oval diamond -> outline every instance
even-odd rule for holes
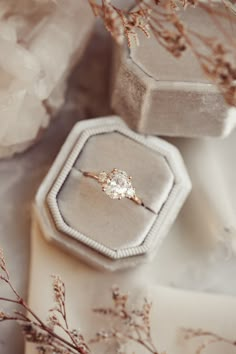
[[[115,199],[121,199],[126,197],[130,198],[134,196],[134,188],[133,188],[128,176],[126,172],[119,170],[113,170],[112,172],[108,174],[108,177],[106,181],[103,185],[103,189],[104,191],[110,198]]]

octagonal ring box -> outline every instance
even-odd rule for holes
[[[177,149],[170,144],[159,138],[139,135],[130,130],[124,122],[118,117],[112,117],[95,119],[79,122],[73,129],[38,191],[36,198],[35,209],[39,224],[47,240],[96,267],[110,270],[131,267],[152,258],[176,217],[190,190],[191,184],[182,159]],[[96,180],[86,177],[82,172],[89,171],[109,171],[114,168],[121,169],[133,176],[133,184],[144,205],[139,205],[128,199],[114,200],[101,191],[101,186]]]
[[[111,100],[112,107],[115,113],[123,117],[131,128],[141,133],[155,135],[187,137],[225,137],[236,127],[236,109],[228,105],[214,84],[203,73],[198,61],[188,48],[180,58],[175,58],[164,48],[158,42],[152,32],[149,40],[141,32],[139,36],[141,45],[130,47],[114,47],[114,58]],[[220,31],[209,17],[199,7],[193,8],[188,7],[188,9],[179,13],[187,26],[210,37],[220,39]],[[235,18],[221,20],[221,27],[229,31],[231,23],[236,23]],[[215,4],[219,11],[224,4]]]

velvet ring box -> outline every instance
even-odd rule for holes
[[[37,193],[35,207],[36,215],[43,233],[47,239],[96,267],[112,270],[133,266],[152,257],[175,219],[191,188],[191,184],[180,154],[175,147],[161,139],[149,136],[142,136],[131,131],[119,117],[108,117],[79,122],[73,129]],[[138,205],[129,199],[113,200],[103,193],[100,184],[93,179],[84,176],[83,171],[109,171],[114,168],[121,169],[133,176],[133,183],[138,195],[142,200],[144,205]]]
[[[227,104],[223,96],[203,72],[198,61],[190,49],[183,52],[181,58],[175,58],[164,48],[158,42],[153,32],[148,40],[141,32],[140,37],[140,45],[129,48],[125,46],[121,47],[114,47],[114,58],[111,102],[114,112],[122,116],[131,128],[141,133],[155,135],[190,137],[225,137],[236,127],[236,109]],[[188,7],[186,11],[180,9],[178,13],[186,26],[191,29],[210,38],[215,38],[225,44],[225,40],[216,24],[201,8],[194,8]],[[221,28],[235,38],[235,17],[230,15],[230,11],[226,12],[225,5],[220,3],[211,4],[216,7],[216,11],[222,11],[228,14],[219,19]],[[204,49],[202,54],[209,55]]]

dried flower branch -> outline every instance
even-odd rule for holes
[[[35,344],[40,354],[50,353],[65,354],[91,354],[90,350],[81,333],[76,330],[71,330],[69,327],[66,310],[66,292],[65,285],[59,276],[53,276],[53,283],[54,307],[49,310],[48,320],[45,324],[25,302],[18,293],[12,284],[10,278],[6,265],[5,259],[2,251],[0,249],[0,280],[4,281],[10,288],[13,292],[14,298],[8,298],[0,297],[0,301],[13,303],[21,307],[23,312],[17,310],[10,315],[2,311],[0,313],[0,322],[9,321],[16,321],[20,326],[26,340],[27,341]],[[112,329],[107,331],[99,331],[95,339],[91,340],[91,343],[114,339],[118,340],[120,344],[128,340],[139,344],[149,352],[155,354],[159,354],[152,340],[150,320],[151,305],[145,298],[141,309],[129,309],[128,304],[128,295],[120,293],[119,288],[114,288],[112,292],[112,296],[114,308],[105,308],[95,309],[93,312],[121,320],[121,327]],[[58,334],[57,327],[66,335],[64,337]]]
[[[113,38],[118,42],[116,43],[122,44],[125,38],[127,38],[128,44],[130,46],[135,43],[137,46],[139,43],[138,36],[136,30],[139,29],[148,37],[150,36],[148,23],[149,21],[149,15],[151,11],[148,7],[144,8],[140,7],[136,10],[132,11],[125,11],[118,8],[111,3],[111,0],[102,0],[102,4],[98,5],[96,0],[88,0],[94,12],[94,14],[102,19],[106,28],[111,34]]]
[[[6,265],[5,259],[2,250],[0,250],[0,268],[1,270],[0,279],[9,286],[15,298],[8,298],[0,297],[0,301],[5,302],[14,303],[22,308],[23,312],[18,311],[14,311],[12,315],[7,314],[4,312],[0,312],[0,322],[7,321],[16,321],[20,326],[27,341],[36,344],[39,353],[73,354],[89,354],[90,350],[85,342],[84,337],[76,330],[71,330],[68,325],[66,312],[65,301],[66,294],[65,290],[65,286],[61,279],[57,276],[53,276],[53,289],[55,304],[53,308],[49,310],[49,315],[48,322],[44,323],[34,312],[21,297],[12,284],[10,278]],[[65,336],[58,335],[57,328],[59,328],[64,332]]]
[[[236,106],[236,43],[231,34],[226,32],[218,18],[225,18],[225,13],[215,8],[209,4],[195,1],[182,1],[183,6],[191,5],[198,6],[207,14],[217,27],[219,31],[225,39],[225,43],[221,43],[218,39],[217,36],[213,38],[201,33],[197,30],[187,27],[176,12],[176,6],[169,6],[166,2],[160,1],[159,8],[153,8],[150,22],[150,26],[155,37],[159,43],[175,57],[180,57],[187,48],[191,49],[205,74],[215,83],[224,96],[227,102],[232,106]]]
[[[225,343],[231,346],[236,347],[236,341],[232,340],[230,340],[221,336],[208,331],[204,331],[201,329],[196,330],[190,329],[182,329],[184,336],[184,340],[189,340],[193,339],[197,337],[204,338],[204,342],[200,344],[195,353],[195,354],[199,354],[203,353],[204,350],[212,344],[215,343]]]
[[[20,326],[27,342],[34,343],[39,354],[90,354],[91,352],[82,335],[79,331],[70,329],[67,318],[66,309],[66,292],[65,285],[59,276],[53,276],[53,290],[55,306],[49,310],[48,322],[44,323],[34,312],[21,297],[11,282],[2,250],[0,248],[0,280],[6,283],[10,288],[14,296],[13,298],[8,298],[0,297],[0,301],[7,303],[12,303],[21,308],[23,312],[16,310],[10,315],[0,310],[0,322],[12,321],[16,321]],[[113,325],[111,328],[97,332],[96,337],[89,342],[96,343],[114,341],[119,345],[119,354],[125,354],[124,347],[127,342],[133,342],[139,345],[141,350],[145,349],[148,352],[154,354],[160,354],[153,341],[151,331],[151,324],[150,320],[152,304],[145,299],[144,300],[141,308],[134,308],[129,305],[129,296],[120,292],[119,288],[115,287],[112,291],[113,306],[106,308],[98,308],[94,309],[95,313],[109,318]],[[184,339],[189,340],[202,337],[203,341],[198,347],[195,354],[202,354],[207,347],[214,343],[224,343],[236,348],[236,341],[228,339],[208,331],[189,329],[183,329]],[[65,334],[62,337],[56,330],[58,327]]]
[[[110,329],[97,332],[96,337],[92,339],[91,343],[95,343],[111,341],[115,341],[122,347],[126,342],[130,341],[134,342],[138,344],[149,352],[154,354],[158,354],[159,352],[155,346],[151,335],[150,316],[151,309],[152,305],[145,298],[141,309],[134,308],[130,310],[128,302],[129,298],[127,294],[122,294],[117,287],[112,290],[113,307],[104,308],[100,308],[94,309],[95,314],[96,313],[104,316],[108,316],[111,320],[118,320],[118,322],[114,327]]]

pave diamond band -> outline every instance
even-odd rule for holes
[[[135,202],[136,204],[141,205],[143,204],[140,198],[139,199],[136,195],[135,189],[132,185],[132,177],[130,176],[124,171],[114,168],[111,172],[107,172],[103,171],[97,174],[90,172],[83,172],[84,176],[92,178],[96,180],[101,184],[103,192],[112,199],[116,199],[120,200],[124,198],[127,198]]]

